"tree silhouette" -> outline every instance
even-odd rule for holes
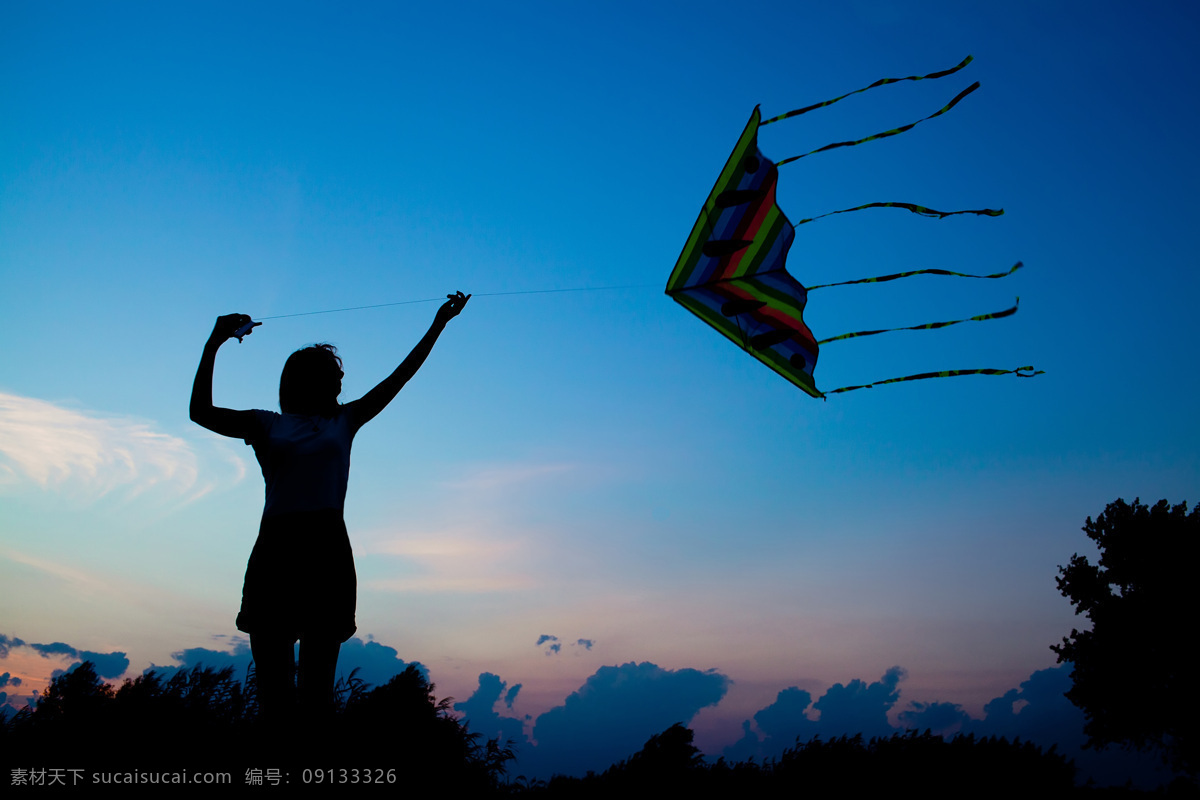
[[[1131,506],[1118,498],[1094,522],[1089,516],[1083,529],[1100,551],[1098,563],[1092,564],[1086,556],[1073,555],[1068,566],[1059,568],[1058,589],[1092,624],[1091,630],[1074,630],[1053,648],[1060,662],[1072,662],[1074,687],[1065,695],[1088,717],[1085,726],[1089,748],[1119,744],[1145,750],[1157,747],[1172,766],[1194,773],[1200,765],[1197,730],[1200,719],[1200,692],[1195,679],[1195,658],[1188,630],[1200,608],[1193,580],[1200,561],[1200,504],[1189,515],[1185,502],[1171,507],[1164,499],[1151,508],[1135,500]]]

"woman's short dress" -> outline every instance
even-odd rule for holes
[[[280,515],[264,519],[247,567],[237,628],[243,632],[289,638],[316,637],[344,642],[356,632],[356,576],[352,551],[341,513],[333,509]]]
[[[237,627],[244,633],[291,637],[317,636],[345,641],[355,632],[356,578],[352,552],[343,518],[351,445],[356,428],[349,412],[339,408],[339,413],[328,417],[281,414],[262,410],[255,412],[260,430],[246,443],[253,446],[266,482],[266,502],[259,534],[248,563]]]

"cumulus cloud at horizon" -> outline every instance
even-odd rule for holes
[[[338,678],[347,679],[352,675],[372,687],[383,685],[410,665],[414,665],[428,678],[428,669],[418,661],[409,662],[400,658],[396,649],[373,640],[369,635],[366,639],[355,636],[343,643],[340,648],[336,672]],[[177,663],[164,665],[151,664],[143,673],[154,671],[167,678],[182,670],[207,667],[216,669],[233,668],[235,678],[243,679],[253,659],[249,640],[244,636],[237,635],[229,637],[219,636],[214,638],[224,649],[196,647],[173,652],[170,658]],[[299,644],[295,645],[297,658]]]
[[[949,739],[959,734],[1025,740],[1046,749],[1053,747],[1076,762],[1082,776],[1093,778],[1103,785],[1119,785],[1132,778],[1137,785],[1152,787],[1171,778],[1153,753],[1130,752],[1116,748],[1101,751],[1085,748],[1084,713],[1064,696],[1072,688],[1071,664],[1033,671],[1028,679],[985,704],[983,719],[970,716],[958,703],[911,701],[898,715],[899,726],[890,725],[886,716],[901,698],[898,686],[906,674],[902,667],[892,667],[876,682],[868,684],[858,678],[847,684],[835,683],[815,703],[810,693],[793,686],[780,691],[773,703],[761,709],[742,723],[742,738],[723,749],[721,755],[731,761],[778,758],[785,749],[818,736],[825,739],[843,736],[885,737],[910,730],[927,731]]]
[[[714,670],[703,671],[687,668],[670,671],[650,662],[630,662],[617,666],[602,666],[561,704],[538,716],[533,726],[533,739],[537,742],[524,767],[539,776],[551,773],[580,774],[589,769],[601,770],[639,750],[647,739],[676,723],[688,724],[701,709],[718,704],[726,694],[731,678]]]
[[[793,685],[780,691],[775,700],[741,724],[741,738],[707,757],[722,756],[731,762],[778,757],[784,749],[818,736],[827,739],[844,735],[887,736],[913,729],[950,737],[957,734],[1018,738],[1045,748],[1053,746],[1076,762],[1082,774],[1106,783],[1122,783],[1131,776],[1139,785],[1150,786],[1171,778],[1152,753],[1084,750],[1083,713],[1064,696],[1071,686],[1070,664],[1034,671],[1028,679],[985,704],[983,719],[970,716],[958,703],[911,701],[897,714],[898,725],[889,724],[888,714],[900,701],[900,685],[907,674],[899,665],[890,668],[876,681],[857,679],[833,684],[818,697]],[[474,732],[512,744],[518,756],[513,773],[548,779],[554,774],[581,775],[590,770],[601,771],[639,751],[649,738],[677,723],[690,725],[700,710],[719,705],[733,680],[716,670],[667,669],[650,662],[629,662],[600,667],[562,701],[536,717],[513,710],[524,684],[511,684],[492,672],[480,672],[475,692],[452,707]],[[38,643],[0,634],[0,662],[15,657],[56,660],[64,665],[52,671],[55,677],[87,660],[96,664],[98,675],[111,681],[126,674],[130,661],[124,652],[98,653],[60,642]],[[344,642],[338,664],[339,677],[348,677],[353,672],[370,686],[380,686],[413,663],[430,679],[425,666],[402,659],[397,650],[367,637]],[[170,654],[174,663],[147,667],[165,677],[196,667],[233,668],[235,678],[244,680],[252,655],[245,636],[213,636],[213,647],[188,647]],[[5,664],[0,663],[0,704],[10,709],[36,698],[38,692]],[[14,697],[14,689],[33,692],[27,697]],[[558,639],[545,633],[541,645]]]
[[[86,661],[92,663],[98,676],[109,681],[121,678],[129,669],[130,661],[125,651],[102,652],[80,649],[63,642],[38,643],[26,641],[18,637],[0,634],[0,662],[16,661],[16,669],[23,669],[25,677],[15,673],[7,663],[0,666],[0,689],[9,689],[0,700],[0,706],[15,711],[21,706],[33,703],[48,681],[73,670]],[[39,669],[29,670],[31,664],[38,665]]]
[[[505,707],[510,710],[522,685],[517,684],[510,688],[499,676],[485,671],[478,676],[478,687],[467,700],[455,703],[452,707],[459,713],[471,732],[482,734],[485,738],[511,742],[520,749],[528,748],[528,740],[524,734],[524,720],[500,715],[495,709],[503,694]]]
[[[669,670],[649,662],[602,666],[560,704],[534,718],[501,715],[495,708],[502,700],[510,712],[522,684],[510,688],[499,676],[489,672],[479,674],[478,687],[467,700],[453,705],[472,731],[511,745],[517,754],[516,772],[545,779],[554,774],[581,775],[588,770],[601,770],[641,749],[647,739],[678,722],[688,724],[702,708],[718,704],[726,692],[731,679],[719,672],[690,669]],[[540,636],[539,644],[558,639],[549,635]],[[526,723],[532,723],[533,739],[526,733]]]
[[[752,757],[759,759],[778,756],[786,748],[819,735],[825,738],[862,733],[863,737],[886,736],[896,731],[887,720],[887,714],[899,699],[899,684],[907,674],[900,666],[893,666],[877,681],[869,684],[859,679],[852,680],[847,684],[835,683],[814,703],[811,693],[793,686],[780,691],[775,702],[756,712],[752,718],[763,736],[759,737],[751,728],[750,720],[743,721],[743,738],[724,749],[722,754],[730,760],[743,761]],[[809,713],[810,709],[819,713],[815,720]]]

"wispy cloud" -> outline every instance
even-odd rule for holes
[[[194,615],[207,613],[203,605],[197,607],[195,598],[155,584],[125,565],[118,565],[116,569],[99,566],[76,566],[46,557],[0,546],[0,568],[7,569],[6,561],[23,567],[28,576],[24,580],[37,584],[65,608],[73,604],[87,607],[79,612],[81,618],[107,608],[120,613],[126,620],[137,619],[155,620],[164,618],[188,621],[180,624],[195,624]],[[71,555],[63,554],[62,559],[71,559]]]
[[[49,491],[92,501],[120,489],[128,499],[159,486],[174,496],[192,500],[211,490],[211,485],[199,485],[197,457],[186,441],[156,430],[150,422],[75,409],[37,399],[0,392],[0,487],[30,485]],[[240,463],[234,471],[240,476],[246,472]]]
[[[116,596],[128,599],[127,591],[117,582],[103,579],[99,575],[47,559],[8,549],[0,549],[0,557],[26,566],[43,573],[43,580],[55,579],[68,585],[83,596],[94,596],[99,595]]]
[[[432,533],[386,534],[355,551],[364,555],[374,554],[401,558],[406,566],[404,574],[395,577],[367,581],[364,585],[373,589],[402,592],[459,592],[472,593],[514,591],[528,588],[534,584],[528,570],[521,562],[524,547],[519,541],[484,537],[470,528]]]
[[[465,477],[448,483],[448,486],[457,490],[470,490],[474,492],[486,492],[500,490],[510,490],[513,486],[536,484],[547,479],[556,478],[576,470],[576,465],[564,463],[512,463],[480,467]]]
[[[529,509],[542,507],[531,498],[551,490],[557,494],[564,482],[595,481],[597,476],[575,464],[564,462],[519,461],[484,464],[462,470],[462,475],[441,482],[436,488],[446,494],[427,498],[427,507],[436,510],[422,522],[409,517],[402,523],[360,533],[355,537],[355,555],[384,556],[377,565],[391,576],[362,580],[372,569],[360,570],[360,586],[386,591],[407,592],[447,592],[468,594],[525,591],[544,584],[551,577],[557,531]]]

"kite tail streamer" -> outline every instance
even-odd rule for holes
[[[874,202],[854,207],[825,213],[812,218],[803,219],[795,223],[794,227],[833,215],[845,213],[871,208],[901,208],[922,216],[934,217],[939,219],[954,215],[965,214],[974,214],[994,217],[1004,215],[1004,209],[980,209],[976,210],[940,211],[931,208],[909,203],[895,202]]]
[[[973,56],[968,55],[963,61],[953,68],[921,76],[910,76],[899,78],[884,78],[876,81],[870,85],[843,95],[836,98],[784,113],[761,122],[760,125],[765,125],[803,114],[821,108],[829,106],[855,94],[861,93],[880,86],[903,81],[916,81],[928,79],[935,79],[955,73],[964,68],[973,61]]]
[[[885,282],[916,275],[931,274],[929,275],[952,276],[980,279],[996,279],[1006,277],[1024,266],[1022,262],[1017,262],[1009,271],[985,275],[981,275],[961,273],[939,269],[924,269],[868,278],[805,287],[810,292],[816,289],[855,284]]]
[[[979,315],[968,318],[950,321],[934,322],[915,326],[853,332],[843,334],[818,341],[817,345],[823,345],[835,341],[874,335],[889,332],[908,330],[928,330],[946,327],[970,321],[983,321],[1002,318],[1015,314],[1018,310],[1019,296],[1016,303],[1013,307],[997,312]]]
[[[1013,374],[1019,377],[1029,378],[1045,373],[1041,370],[1036,370],[1031,366],[1024,366],[1011,370],[987,369],[953,370],[924,373],[889,379],[863,385],[843,387],[825,392],[825,394],[835,394],[887,384],[924,379],[952,377],[971,375],[1000,375]]]
[[[897,135],[910,130],[922,122],[932,119],[949,111],[965,97],[980,87],[979,82],[975,82],[956,96],[946,105],[936,112],[915,122],[857,140],[838,142],[829,144],[803,154],[783,159],[775,163],[777,168],[810,155],[842,147],[853,146],[880,139]]]

